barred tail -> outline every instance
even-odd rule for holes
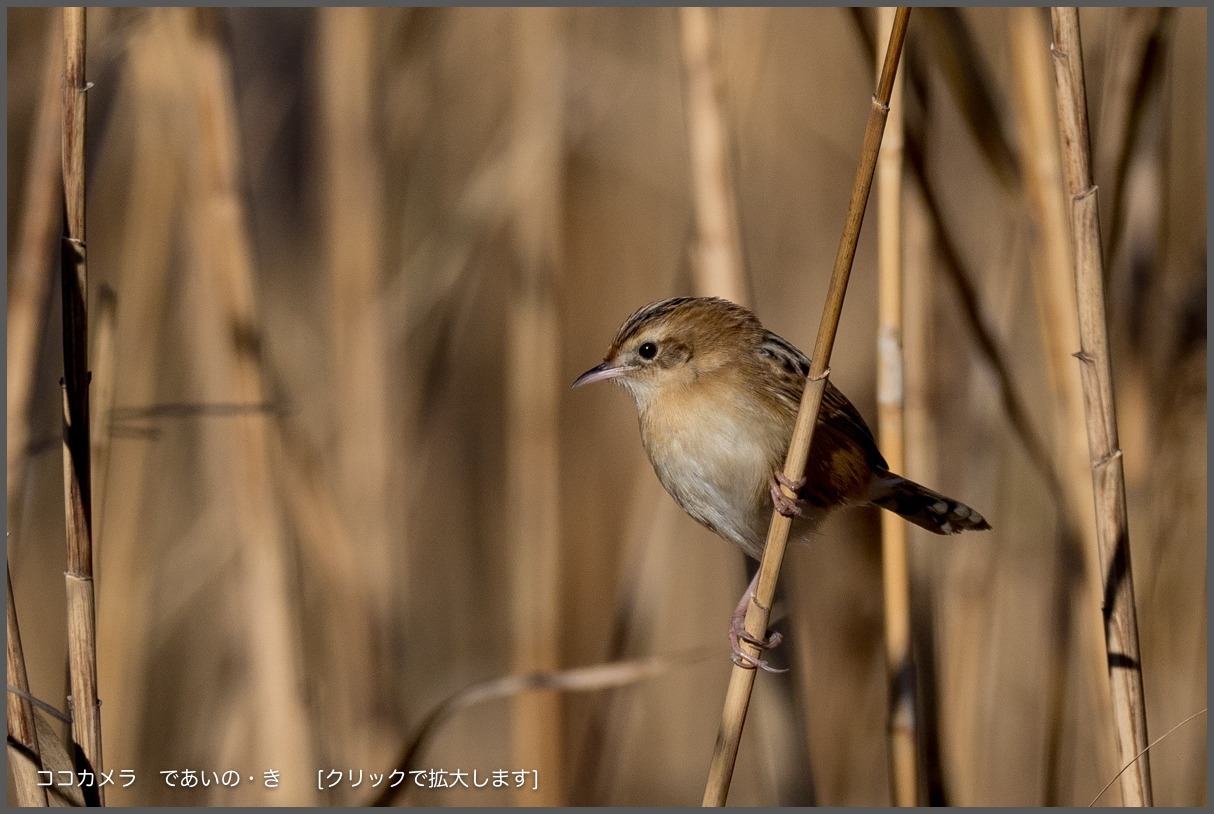
[[[882,479],[874,490],[876,494],[870,502],[875,505],[894,512],[912,523],[937,534],[951,534],[971,530],[984,530],[992,528],[981,514],[967,505],[942,495],[914,482],[891,473],[887,478]]]

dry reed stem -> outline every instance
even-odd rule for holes
[[[65,232],[62,242],[62,269],[64,376],[64,483],[67,532],[67,568],[65,575],[73,737],[94,772],[103,771],[100,707],[97,692],[96,627],[91,526],[91,508],[87,297],[88,291],[85,232],[85,134],[86,130],[85,9],[69,8],[63,11],[63,55],[64,59],[62,152],[65,205]],[[104,803],[104,788],[98,787],[99,800]]]
[[[103,525],[106,491],[112,436],[112,416],[115,393],[115,376],[116,372],[115,343],[116,293],[109,285],[102,285],[99,292],[95,318],[96,332],[93,344],[93,394],[91,410],[92,483],[94,540],[100,544]]]
[[[253,732],[253,761],[280,769],[285,782],[280,788],[266,792],[278,804],[306,804],[315,801],[315,792],[306,778],[315,770],[298,667],[295,603],[288,589],[286,541],[273,491],[272,473],[269,467],[269,417],[255,412],[230,417],[226,465],[241,546],[239,588],[244,604],[251,690],[246,721]],[[195,10],[192,45],[199,154],[191,166],[193,254],[205,280],[218,299],[213,308],[223,326],[223,353],[202,355],[210,385],[237,404],[256,405],[265,402],[251,240],[240,193],[241,163],[230,63],[219,38],[220,21],[213,10]]]
[[[375,40],[378,11],[367,8],[323,8],[318,10],[319,121],[322,188],[325,194],[324,241],[332,301],[333,401],[339,451],[336,481],[346,524],[364,554],[378,612],[391,619],[393,586],[405,551],[399,538],[390,539],[386,528],[390,451],[388,383],[392,377],[383,327],[384,216],[385,206],[384,172],[377,135],[379,95]]]
[[[117,107],[113,116],[131,123],[133,130],[125,141],[103,140],[96,161],[99,189],[111,168],[122,174],[126,196],[119,218],[122,225],[112,266],[119,273],[115,283],[123,293],[120,312],[116,312],[115,357],[122,360],[114,400],[141,407],[155,402],[160,355],[168,352],[158,338],[165,318],[171,250],[180,203],[184,143],[181,110],[187,106],[187,72],[179,56],[189,48],[180,11],[151,9],[128,40],[122,78],[124,103]],[[124,444],[105,471],[105,487],[114,498],[96,515],[93,526],[98,552],[98,569],[107,576],[99,582],[98,604],[106,610],[98,624],[99,651],[107,654],[98,679],[110,714],[106,732],[106,748],[121,761],[137,753],[145,733],[145,700],[140,679],[148,673],[150,652],[146,640],[153,558],[149,557],[145,511],[151,444]],[[110,802],[124,803],[132,792],[115,789]]]
[[[682,6],[678,11],[684,103],[694,228],[689,254],[693,289],[697,295],[722,297],[752,308],[752,287],[745,260],[736,185],[733,169],[734,144],[726,113],[727,91],[722,63],[718,9]],[[768,756],[759,763],[769,774],[777,771],[781,758],[795,760],[798,769],[809,768],[805,726],[799,726],[783,705],[781,693],[762,695],[755,710]],[[788,697],[797,690],[790,675],[772,676]],[[776,787],[779,779],[773,775],[760,780],[762,787]]]
[[[1054,59],[1059,127],[1062,141],[1065,184],[1071,204],[1070,215],[1081,340],[1080,362],[1102,572],[1104,579],[1104,614],[1114,720],[1123,764],[1146,750],[1148,742],[1126,508],[1123,463],[1118,441],[1104,297],[1101,242],[1096,193],[1090,165],[1090,144],[1078,9],[1053,7],[1051,13],[1054,37],[1051,48]],[[1152,805],[1152,795],[1149,756],[1143,754],[1133,769],[1121,776],[1122,801],[1128,805]]]
[[[323,477],[317,455],[308,450],[306,436],[290,414],[280,416],[269,435],[272,468],[279,474],[285,510],[299,538],[301,571],[316,582],[316,616],[306,616],[321,643],[308,664],[317,725],[325,734],[318,744],[316,758],[327,763],[341,761],[367,766],[376,754],[378,732],[374,715],[377,697],[386,693],[377,679],[374,630],[377,610],[358,555],[359,549],[347,527],[332,490]]]
[[[789,480],[798,480],[804,471],[829,371],[828,367],[865,210],[875,170],[894,80],[910,13],[910,8],[900,7],[897,12],[876,92],[873,98],[854,186],[813,353],[812,361],[783,472]],[[724,805],[726,800],[756,671],[736,664],[732,670],[703,800],[704,805]],[[757,588],[746,611],[745,630],[758,641],[766,636],[767,624],[792,520],[774,510],[760,566]],[[756,659],[761,653],[754,646],[744,643],[744,648]],[[784,487],[788,498],[796,497]]]
[[[562,197],[564,160],[565,12],[555,9],[514,10],[512,21],[517,71],[513,117],[512,201],[514,205],[513,238],[519,273],[509,307],[507,346],[507,470],[508,518],[513,569],[513,663],[515,671],[554,670],[561,662],[562,603],[559,445],[559,350],[561,346],[556,309],[556,288],[563,262]],[[551,692],[519,696],[514,705],[512,758],[517,764],[535,769],[544,780],[539,790],[519,789],[513,793],[516,804],[557,805],[564,801],[564,725],[560,695]]]
[[[920,188],[928,217],[934,225],[946,277],[959,298],[966,324],[972,333],[979,352],[991,366],[999,383],[1005,412],[1026,453],[1050,488],[1052,494],[1060,494],[1062,478],[1046,446],[1033,427],[1026,402],[1015,382],[1007,352],[980,306],[977,291],[963,261],[955,238],[941,209],[928,176],[924,147],[913,129],[905,132],[905,154]],[[1019,175],[1009,174],[1006,162],[996,156],[1003,152],[998,140],[981,137],[971,114],[965,120],[993,171],[1000,180],[1009,183],[1016,181]],[[852,14],[866,49],[871,50],[872,37],[861,16]],[[911,75],[911,87],[923,101],[924,92]],[[991,134],[1002,134],[1002,127],[990,129]],[[973,74],[980,81],[983,74]]]
[[[6,671],[8,690],[6,694],[8,749],[9,761],[15,783],[15,795],[18,806],[47,806],[46,788],[39,785],[38,771],[43,767],[32,703],[12,690],[28,694],[29,688],[12,583],[11,570],[6,569],[7,587],[7,657]]]
[[[1098,546],[1085,435],[1081,381],[1073,363],[1073,351],[1079,344],[1078,306],[1071,268],[1070,239],[1058,141],[1051,66],[1048,54],[1049,34],[1043,12],[1032,7],[1009,10],[1013,89],[1020,135],[1023,188],[1033,226],[1031,272],[1048,376],[1052,393],[1053,437],[1063,490],[1057,497],[1061,505],[1061,545],[1070,550],[1061,552],[1059,613],[1071,615],[1073,608],[1080,608],[1079,624],[1089,627],[1080,638],[1082,675],[1102,721],[1107,718],[1110,701],[1100,665],[1104,661],[1103,637],[1098,618],[1086,611],[1099,602],[1101,574],[1095,556]],[[1060,675],[1051,680],[1052,703],[1061,708],[1066,684]],[[1069,622],[1056,643],[1061,659],[1068,657],[1072,647]],[[1064,724],[1060,713],[1051,723],[1056,741]],[[1111,754],[1098,755],[1101,766],[1111,760]],[[1081,574],[1072,574],[1077,564],[1083,569]],[[1046,804],[1058,802],[1047,795]]]
[[[892,471],[905,472],[904,365],[902,346],[902,228],[903,114],[902,97],[903,77],[898,77],[893,86],[886,130],[878,162],[877,256],[878,272],[878,366],[877,391],[879,444]],[[891,799],[896,806],[913,806],[918,803],[915,690],[915,667],[911,649],[910,580],[907,523],[888,512],[881,513],[886,665],[890,692],[887,720]],[[888,40],[896,9],[883,6],[879,11],[878,40]]]
[[[698,289],[706,295],[719,296],[744,305],[751,301],[747,282],[731,160],[731,139],[725,120],[724,99],[725,89],[720,67],[719,45],[715,17],[719,10],[700,7],[678,8],[680,28],[684,92],[694,223],[694,240],[691,250],[693,273]]]
[[[57,229],[61,228],[60,198],[57,183],[62,167],[59,140],[61,105],[60,85],[62,80],[61,35],[56,17],[52,17],[47,33],[45,76],[37,104],[24,185],[22,212],[18,228],[16,248],[8,274],[7,373],[7,498],[9,530],[14,528],[14,517],[24,483],[30,436],[30,416],[35,389],[35,370],[45,324],[52,274],[52,255]]]

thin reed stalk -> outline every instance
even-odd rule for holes
[[[7,678],[6,707],[9,763],[15,783],[15,795],[18,806],[48,806],[45,786],[40,786],[38,773],[43,767],[32,703],[18,692],[28,695],[29,687],[12,584],[11,570],[6,569],[7,585],[7,655],[6,674]]]
[[[45,76],[36,107],[35,123],[30,136],[30,153],[24,180],[24,192],[15,250],[8,274],[7,340],[7,499],[9,530],[15,527],[13,520],[24,484],[30,437],[30,416],[35,389],[35,369],[45,323],[52,277],[52,257],[61,211],[57,182],[61,167],[61,152],[58,148],[61,113],[60,83],[62,78],[61,31],[53,18],[47,33]]]
[[[561,665],[562,553],[559,510],[560,476],[557,430],[559,426],[559,350],[561,346],[556,309],[556,289],[563,261],[562,203],[565,48],[564,11],[553,9],[518,10],[513,15],[517,76],[513,117],[513,155],[511,185],[515,207],[513,237],[519,272],[509,308],[507,344],[507,470],[508,519],[513,565],[513,666],[517,672],[554,670]],[[519,696],[514,703],[512,757],[521,765],[536,769],[543,780],[538,791],[518,788],[513,797],[519,805],[557,805],[563,802],[565,739],[562,700],[557,693],[547,692]]]
[[[252,760],[258,765],[280,769],[284,781],[279,789],[256,788],[268,802],[303,805],[316,801],[316,790],[307,779],[315,767],[298,659],[297,599],[291,592],[286,537],[279,514],[271,465],[270,418],[261,411],[251,411],[228,418],[218,436],[221,453],[211,455],[212,474],[231,502],[240,544],[237,594],[242,604],[249,688],[241,712],[241,724],[252,731]],[[222,22],[216,10],[190,10],[198,154],[191,164],[190,190],[192,255],[200,270],[196,283],[215,300],[207,312],[216,318],[209,324],[211,347],[198,346],[200,386],[241,405],[260,405],[266,401],[252,243],[240,190],[242,162],[229,57],[220,37]]]
[[[170,298],[170,269],[185,163],[179,157],[188,153],[183,136],[186,125],[179,113],[189,105],[187,71],[179,56],[189,49],[184,20],[177,9],[150,9],[129,36],[122,74],[123,93],[113,117],[131,123],[124,139],[102,140],[96,159],[98,189],[106,183],[106,174],[120,175],[125,200],[110,211],[120,225],[108,268],[116,271],[115,286],[123,295],[115,315],[114,358],[121,361],[114,390],[115,404],[141,407],[155,403],[163,360],[173,354],[165,342],[148,340],[161,335]],[[106,609],[98,625],[99,650],[106,656],[98,678],[108,712],[106,745],[111,754],[123,760],[136,753],[147,734],[147,699],[142,681],[154,664],[147,634],[155,627],[152,588],[157,561],[147,536],[149,479],[153,477],[154,444],[122,444],[111,462],[99,457],[96,464],[104,469],[104,492],[97,497],[114,496],[95,512],[93,528],[98,551],[99,605]],[[129,790],[111,787],[110,803],[134,803],[140,793],[133,784]]]
[[[62,243],[63,340],[64,357],[64,478],[67,531],[67,569],[65,573],[73,737],[94,772],[103,771],[100,708],[97,692],[96,628],[91,513],[87,296],[88,292],[85,231],[86,45],[86,24],[84,8],[68,8],[63,11],[64,60],[62,153],[65,202],[65,232]],[[98,787],[99,800],[104,803],[104,787]]]
[[[367,8],[323,8],[318,10],[318,43],[320,167],[324,193],[323,235],[331,298],[333,369],[332,399],[339,451],[336,482],[346,525],[364,553],[373,599],[381,616],[391,618],[393,587],[405,550],[400,539],[389,539],[386,526],[391,445],[388,413],[391,373],[383,320],[385,173],[377,131],[379,105],[375,39],[379,10]]]
[[[716,19],[719,9],[683,6],[679,11],[685,107],[695,232],[691,250],[693,273],[700,291],[708,295],[719,296],[744,305],[750,301],[746,275],[731,159],[731,139],[725,120],[723,79],[721,75]]]
[[[1104,586],[1105,631],[1114,719],[1122,764],[1143,756],[1120,779],[1125,805],[1152,805],[1152,792],[1149,756],[1144,753],[1148,742],[1131,561],[1122,454],[1118,442],[1103,281],[1103,260],[1096,190],[1092,177],[1089,128],[1078,9],[1055,7],[1051,9],[1057,109],[1062,144],[1065,185],[1070,201],[1070,217],[1081,345],[1079,353],[1092,480],[1095,494],[1097,533]]]
[[[1100,570],[1096,564],[1097,538],[1088,459],[1084,430],[1083,397],[1079,374],[1074,368],[1073,352],[1080,345],[1076,292],[1072,275],[1066,203],[1061,185],[1062,174],[1048,45],[1049,35],[1043,11],[1034,7],[1009,10],[1009,30],[1012,61],[1013,98],[1020,130],[1020,164],[1027,207],[1033,225],[1031,271],[1054,417],[1053,444],[1063,491],[1056,496],[1060,503],[1060,569],[1056,612],[1060,615],[1047,694],[1055,711],[1050,720],[1051,742],[1047,756],[1047,773],[1055,778],[1061,729],[1065,724],[1065,664],[1073,649],[1081,650],[1082,675],[1101,715],[1108,715],[1108,687],[1100,677],[1099,665],[1104,657],[1099,619],[1080,610],[1079,623],[1091,627],[1076,644],[1070,635],[1073,610],[1091,608],[1100,595]],[[1046,788],[1045,804],[1059,804],[1057,789]],[[1111,754],[1098,755],[1101,766],[1111,760]]]
[[[727,92],[721,57],[720,32],[717,21],[722,10],[702,7],[680,7],[679,14],[680,46],[694,231],[689,253],[693,289],[697,295],[722,297],[752,308],[752,282],[746,265],[733,165],[734,144],[726,113]],[[778,769],[785,762],[803,772],[810,764],[805,724],[786,712],[796,687],[790,674],[772,676],[780,691],[760,697],[756,708],[765,756],[759,763],[770,776],[761,781],[766,787],[778,787]],[[745,568],[750,564],[743,554],[739,559]],[[749,573],[742,584],[749,584]]]
[[[878,425],[880,446],[892,471],[905,472],[904,365],[902,338],[903,280],[902,267],[903,78],[897,78],[893,86],[884,139],[878,161],[877,257],[878,271]],[[888,512],[881,512],[886,664],[890,694],[887,720],[891,798],[896,806],[915,806],[919,797],[916,741],[915,668],[911,645],[910,577],[907,523]],[[883,6],[879,11],[878,40],[887,40],[894,24],[895,8]]]
[[[809,371],[784,469],[787,479],[796,481],[804,471],[829,371],[828,367],[865,210],[874,175],[893,85],[911,11],[903,6],[897,11],[880,77],[865,130],[860,161],[851,195],[841,243],[837,254]],[[732,670],[703,800],[704,805],[724,805],[726,800],[755,677],[755,669],[735,665]],[[749,604],[744,629],[760,642],[765,635],[778,577],[791,527],[791,519],[774,510],[765,545],[756,591]],[[744,642],[744,647],[756,660],[760,654],[757,648]],[[786,496],[796,497],[786,490]]]
[[[105,491],[109,465],[112,436],[112,416],[115,394],[115,375],[116,371],[115,344],[116,292],[109,285],[102,285],[99,292],[95,322],[96,328],[93,345],[93,395],[90,418],[91,422],[93,517],[94,538],[100,544],[106,495]]]

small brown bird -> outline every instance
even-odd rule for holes
[[[624,320],[602,362],[577,378],[572,387],[610,379],[624,387],[636,401],[643,446],[662,485],[688,514],[756,559],[761,557],[773,507],[794,519],[793,535],[803,538],[818,527],[829,511],[840,506],[871,504],[894,512],[937,535],[991,528],[978,511],[889,471],[872,433],[857,410],[837,388],[827,383],[803,480],[788,482],[781,473],[811,361],[794,345],[766,329],[748,309],[723,299],[679,297],[646,305]],[[779,634],[758,642],[743,630],[745,611],[757,583],[753,579],[732,617],[730,635],[735,663],[771,669],[741,650],[741,639],[763,648],[777,645]],[[798,496],[791,501],[778,486],[782,483]]]

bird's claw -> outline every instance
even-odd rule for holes
[[[745,642],[761,650],[770,649],[779,645],[783,638],[780,632],[771,632],[766,638],[760,639],[755,637],[746,630],[744,624],[744,615],[735,615],[732,620],[729,634],[731,645],[731,660],[735,665],[748,669],[760,669],[772,673],[788,672],[786,668],[775,668],[763,660],[747,653],[742,648],[741,643]]]
[[[806,481],[804,477],[794,480],[787,477],[783,472],[775,470],[770,481],[770,491],[775,509],[785,517],[794,518],[802,515],[804,500],[786,495],[780,487],[784,486],[795,494],[805,485]]]

